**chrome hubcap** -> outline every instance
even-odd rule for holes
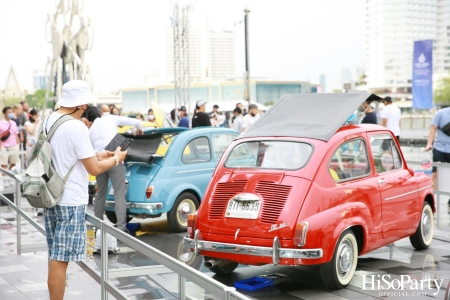
[[[351,270],[353,263],[353,256],[354,254],[352,245],[351,241],[347,240],[346,240],[341,243],[341,244],[339,248],[338,255],[338,272],[340,277],[344,278],[348,275]]]
[[[194,212],[193,203],[191,203],[191,200],[183,200],[180,204],[178,208],[178,218],[180,223],[185,226],[187,225],[188,215]]]
[[[429,210],[424,210],[423,214],[422,215],[422,220],[421,224],[422,230],[421,229],[422,233],[423,240],[428,241],[430,236],[431,230],[431,218]]]

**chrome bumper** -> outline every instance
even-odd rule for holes
[[[129,209],[133,208],[138,209],[146,209],[151,211],[154,210],[160,209],[163,207],[163,203],[137,203],[127,202],[126,204],[126,208]],[[114,207],[114,201],[106,201],[105,203],[105,207]]]
[[[199,230],[195,231],[194,240],[186,236],[184,239],[184,245],[194,249],[194,254],[199,255],[202,251],[206,251],[237,254],[257,256],[268,257],[272,257],[272,263],[276,265],[280,262],[281,258],[308,259],[315,259],[322,258],[323,254],[323,249],[294,249],[282,248],[278,237],[274,238],[272,247],[252,246],[247,245],[212,242],[202,240],[201,234]]]

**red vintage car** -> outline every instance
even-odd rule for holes
[[[332,289],[343,288],[348,285],[354,274],[359,256],[408,236],[415,249],[426,249],[433,240],[435,204],[431,180],[424,174],[416,174],[407,165],[398,142],[392,132],[381,126],[346,122],[349,116],[365,101],[379,101],[379,97],[365,93],[348,93],[343,94],[308,94],[284,96],[250,128],[229,145],[219,162],[197,213],[189,216],[188,233],[185,242],[196,254],[205,256],[205,265],[218,274],[231,273],[239,264],[254,265],[274,264],[289,265],[320,265],[320,274],[326,286]]]

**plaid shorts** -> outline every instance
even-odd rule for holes
[[[61,206],[57,205],[51,208],[45,209],[44,214],[46,235],[49,252],[49,258],[53,260],[69,262],[70,261],[82,261],[84,257],[86,245],[86,233],[85,216],[86,206]]]

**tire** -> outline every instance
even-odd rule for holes
[[[216,274],[221,275],[226,275],[231,273],[236,269],[239,264],[239,263],[231,261],[225,260],[221,263],[208,269],[210,270]],[[205,261],[206,261],[212,258],[204,256]]]
[[[117,222],[117,218],[115,212],[111,211],[105,211],[105,213],[108,219],[111,223],[116,224]],[[127,215],[126,222],[129,223],[132,219],[132,217],[128,216]]]
[[[346,229],[341,235],[335,249],[332,260],[328,263],[320,265],[320,271],[321,279],[328,288],[333,289],[340,289],[344,288],[349,284],[353,277],[356,269],[358,258],[358,246],[357,241],[353,232],[351,229]]]
[[[422,250],[427,249],[430,245],[432,241],[434,232],[434,217],[432,209],[428,202],[424,202],[424,203],[420,220],[418,227],[415,233],[410,237],[410,241],[413,247],[418,250]]]
[[[199,207],[199,202],[196,196],[188,192],[184,192],[178,196],[171,210],[168,212],[167,217],[169,225],[174,231],[179,232],[185,232],[187,229],[187,218],[188,214],[194,213]]]

